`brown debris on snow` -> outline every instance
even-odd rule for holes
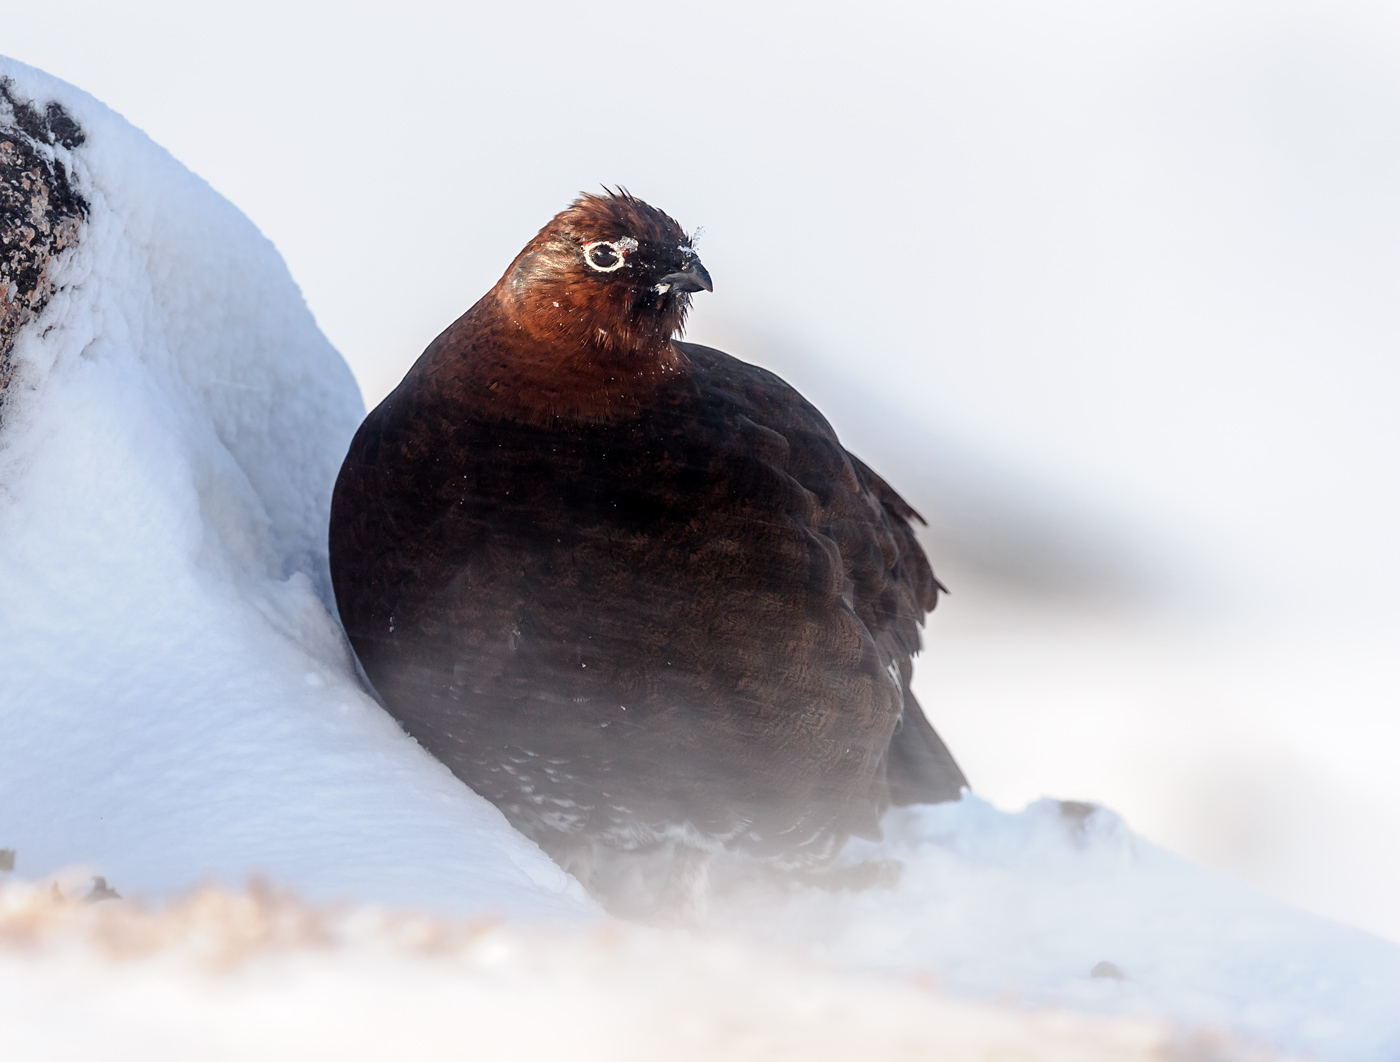
[[[93,905],[81,902],[88,878],[74,876],[63,885],[18,883],[0,887],[0,994],[9,1004],[5,1042],[17,1057],[87,1057],[120,1042],[125,1059],[197,1058],[213,1042],[227,1059],[334,1058],[341,1062],[403,1055],[423,1059],[669,1059],[925,1059],[946,1062],[1280,1062],[1277,1055],[1220,1033],[1185,1032],[1163,1020],[1106,1017],[969,1000],[941,991],[931,975],[868,975],[724,939],[610,923],[581,928],[535,927],[358,906],[308,904],[293,893],[255,880],[239,891],[210,886],[158,907],[130,900]]]
[[[346,905],[307,904],[295,893],[255,878],[239,891],[209,885],[157,907],[139,900],[93,903],[95,893],[102,900],[120,899],[101,877],[90,893],[17,884],[0,890],[0,954],[9,949],[34,953],[50,948],[75,945],[89,948],[109,961],[138,961],[158,955],[178,955],[209,971],[225,971],[255,958],[345,946],[367,935],[394,950],[427,955],[453,954],[499,923],[493,919],[454,921],[423,914],[380,911]]]

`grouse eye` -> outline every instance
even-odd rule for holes
[[[602,272],[610,272],[621,268],[625,263],[623,251],[619,244],[609,241],[596,241],[584,246],[583,250],[587,262],[594,270]]]

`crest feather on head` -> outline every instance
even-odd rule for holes
[[[641,242],[690,246],[691,241],[680,224],[664,212],[634,196],[623,187],[604,189],[604,194],[581,193],[568,208],[558,214],[542,231],[553,231],[585,243],[600,239],[616,239],[629,236]]]

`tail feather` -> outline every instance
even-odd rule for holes
[[[904,685],[904,708],[902,720],[892,738],[887,757],[887,776],[891,802],[899,806],[960,800],[963,788],[968,788],[967,779],[942,740],[928,721],[906,681]]]

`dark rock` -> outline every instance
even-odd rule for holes
[[[1059,808],[1061,815],[1069,822],[1081,827],[1094,812],[1098,810],[1098,806],[1094,804],[1076,801],[1060,801]]]
[[[93,886],[91,891],[83,900],[87,903],[96,903],[101,901],[122,898],[115,890],[109,887],[104,877],[96,875],[93,879]]]
[[[1099,805],[1077,801],[1059,801],[1059,812],[1068,830],[1072,842],[1078,847],[1085,847],[1089,842],[1088,821],[1099,809]]]
[[[6,849],[0,849],[0,872],[8,872],[14,870],[16,854],[14,850]]]
[[[41,105],[17,96],[13,80],[0,77],[0,399],[13,376],[12,350],[19,330],[41,312],[57,289],[51,278],[54,260],[65,250],[75,245],[90,206],[75,189],[65,154],[84,142],[84,132],[57,101]]]

